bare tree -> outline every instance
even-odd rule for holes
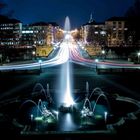
[[[87,42],[93,44],[94,40],[94,34],[95,30],[93,26],[89,26],[87,37]]]
[[[2,2],[0,2],[0,14],[3,10],[3,9],[7,7],[7,4],[6,4]]]
[[[130,42],[131,44],[136,45],[140,43],[140,38],[139,34],[140,30],[140,25],[139,27],[140,23],[139,19],[140,17],[140,0],[135,0],[134,5],[133,5],[129,8],[125,14],[125,15],[127,18],[128,19],[127,22],[128,29],[126,33],[126,38],[127,42]]]

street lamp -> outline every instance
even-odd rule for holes
[[[102,50],[102,54],[105,54],[105,50]]]
[[[137,53],[138,57],[138,64],[140,61],[140,52]]]
[[[107,118],[108,112],[105,111],[104,114],[105,124],[107,122]]]
[[[105,50],[102,50],[101,54],[102,52],[102,58],[104,62],[105,54]]]
[[[33,51],[32,52],[33,60],[34,58],[36,53],[37,52]]]
[[[35,51],[33,51],[32,54],[35,55]]]
[[[99,59],[95,59],[95,67],[97,73],[97,64],[99,61]]]
[[[0,62],[2,66],[2,54],[0,54]]]
[[[40,73],[41,71],[41,66],[42,60],[41,59],[38,61],[40,65]]]

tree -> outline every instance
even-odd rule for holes
[[[127,25],[128,29],[126,33],[126,40],[129,44],[129,42],[134,45],[135,45],[139,44],[140,40],[139,31],[140,33],[140,25],[139,27],[140,23],[139,19],[140,17],[140,9],[139,11],[140,7],[140,0],[135,0],[134,5],[132,6],[126,11],[125,16],[126,18],[127,16]]]
[[[79,31],[78,30],[74,37],[78,42],[81,38],[82,38]]]
[[[102,46],[106,45],[106,42],[107,38],[106,34],[102,34],[101,32],[103,31],[101,27],[95,27],[91,25],[89,28],[87,36],[87,43],[88,41],[91,45],[92,44],[96,46],[97,45],[98,47],[98,45]]]
[[[2,2],[0,2],[0,14],[2,12],[5,7],[7,7],[7,4],[6,4]]]
[[[6,7],[7,9],[7,5],[8,6],[6,3],[2,2],[0,2],[0,14],[4,15],[10,18],[13,16],[14,12],[14,10],[10,10],[9,8],[7,12],[7,10],[6,8],[6,13],[4,10]]]
[[[93,25],[89,26],[87,37],[87,42],[93,44],[94,42],[94,34],[95,30],[93,26],[91,26]]]
[[[134,5],[132,6],[126,11],[125,16],[128,17],[140,17],[140,0],[135,0]]]

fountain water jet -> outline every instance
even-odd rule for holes
[[[70,33],[70,28],[71,28],[70,24],[70,20],[68,16],[65,18],[64,31],[64,40],[62,40],[66,42],[66,40],[68,44],[69,41],[72,37]]]
[[[87,98],[89,95],[89,85],[87,81],[86,83],[86,92],[87,96],[86,94]]]
[[[95,114],[95,109],[98,102],[101,97],[104,97],[107,102],[107,104],[108,104],[108,100],[104,94],[102,93],[101,93],[96,100],[94,105],[93,108],[93,114]],[[108,105],[109,109],[110,109],[109,105]]]
[[[47,87],[46,91],[45,89],[41,83],[36,83],[33,89],[32,94],[32,95],[38,93],[43,93],[45,96],[46,100],[47,100],[51,103],[52,102],[52,98],[51,98],[49,89],[49,85],[47,82]]]
[[[33,89],[32,94],[34,94],[36,90],[38,90],[39,87],[39,92],[45,93],[44,94],[47,100],[47,97],[46,92],[42,84],[40,83],[36,83]]]
[[[56,123],[56,122],[58,119],[58,114],[53,110],[52,110],[50,106],[49,106],[52,100],[51,96],[50,98],[49,89],[49,84],[47,84],[47,89],[45,90],[42,84],[38,83],[34,86],[32,94],[33,95],[37,93],[39,93],[39,96],[41,91],[41,94],[43,90],[43,94],[44,93],[47,100],[43,100],[43,101],[40,99],[38,99],[38,103],[36,103],[36,102],[32,100],[28,100],[24,101],[20,107],[21,112],[23,112],[26,108],[25,104],[30,103],[35,106],[32,107],[28,106],[31,110],[30,117],[30,121],[32,122],[36,122],[36,129],[37,131],[40,126],[40,123],[46,125],[46,126],[49,125]],[[27,113],[27,115],[30,115],[28,113]],[[27,117],[28,119],[29,117],[27,116]]]
[[[81,119],[82,125],[96,125],[97,123],[97,119],[100,115],[100,118],[104,118],[104,122],[107,122],[107,115],[109,110],[110,112],[110,106],[107,98],[103,91],[99,88],[95,88],[91,93],[90,95],[89,92],[89,85],[87,81],[86,84],[86,94],[83,106],[81,112]],[[100,112],[96,113],[95,114],[95,110],[98,104],[99,100],[99,98],[100,100],[102,96],[103,97],[107,103],[108,109],[99,110],[98,108],[98,111]],[[93,101],[94,100],[90,98],[94,95],[95,96],[97,96],[97,99]],[[87,118],[86,120],[85,122],[85,118]],[[100,105],[103,106],[105,105]]]
[[[71,95],[71,88],[72,90],[71,83],[72,82],[71,75],[71,70],[72,70],[70,66],[69,60],[68,59],[66,63],[62,65],[60,79],[61,80],[60,83],[61,91],[60,89],[61,94],[65,94],[63,96],[63,100],[62,98],[60,99],[62,103],[62,99],[64,104],[65,105],[62,105],[68,107],[74,104],[74,102]],[[70,31],[70,21],[68,15],[65,20],[64,30],[65,32],[64,36],[63,43],[65,43],[65,47],[67,47],[69,53],[69,44],[71,40],[69,39],[71,38]]]
[[[65,93],[64,102],[67,106],[73,105],[74,103],[74,102],[71,95],[71,85],[70,81],[71,83],[70,75],[70,71],[69,62],[67,62],[66,65],[66,89]]]
[[[70,26],[70,20],[68,16],[65,18],[64,31],[69,32],[71,27]]]

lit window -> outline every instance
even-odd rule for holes
[[[93,32],[96,34],[98,34],[98,31]]]
[[[101,35],[105,35],[107,33],[105,31],[101,31],[100,33]]]

